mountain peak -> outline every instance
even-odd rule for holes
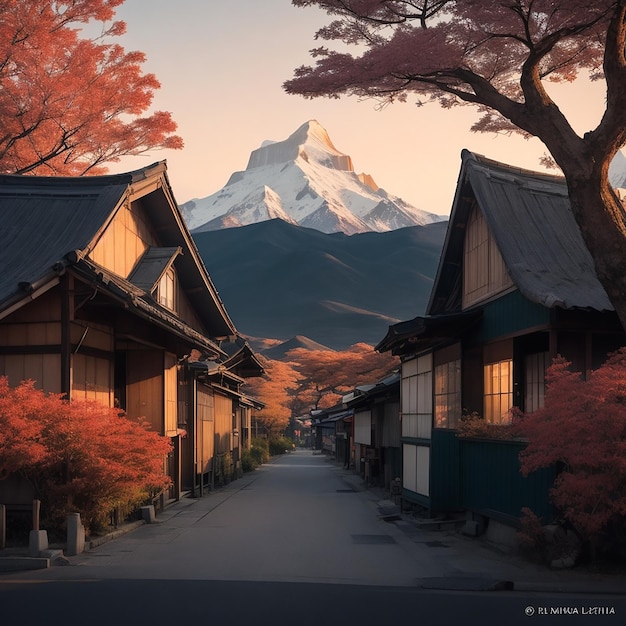
[[[181,210],[189,228],[194,232],[251,224],[276,217],[327,233],[342,232],[349,234],[360,232],[393,230],[401,227],[431,223],[445,218],[418,209],[380,188],[369,174],[356,174],[350,156],[338,150],[325,129],[317,120],[309,120],[284,140],[275,142],[265,141],[251,153],[246,170],[233,173],[224,188],[210,196],[182,204]]]
[[[313,162],[326,167],[351,172],[353,168],[351,158],[337,150],[333,144],[327,132],[321,124],[315,120],[310,120],[302,125],[285,140],[276,142],[264,141],[261,147],[251,153],[247,166],[246,171],[271,165],[281,165],[302,160],[308,163]]]

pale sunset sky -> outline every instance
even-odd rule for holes
[[[143,71],[155,73],[162,86],[155,94],[153,109],[171,111],[186,146],[180,151],[155,151],[145,156],[129,158],[109,168],[111,172],[129,171],[163,159],[167,160],[169,177],[178,203],[210,195],[224,186],[232,172],[246,168],[249,154],[265,140],[284,140],[305,121],[316,118],[327,130],[336,148],[352,157],[356,172],[371,173],[378,185],[425,211],[446,215],[450,212],[463,147],[511,165],[540,170],[539,160],[546,150],[538,140],[470,133],[469,128],[478,116],[472,107],[458,107],[450,111],[431,104],[418,108],[414,100],[377,110],[375,101],[353,98],[307,100],[286,94],[281,86],[297,66],[310,63],[309,50],[321,43],[314,40],[315,31],[330,18],[317,8],[295,8],[289,0],[210,0],[202,3],[197,0],[127,0],[117,11],[117,18],[127,22],[127,35],[116,39],[128,50],[140,50],[148,56]],[[559,103],[580,134],[596,125],[602,111],[604,95],[599,86],[582,80],[573,85],[559,88]]]

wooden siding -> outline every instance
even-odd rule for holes
[[[553,520],[553,509],[548,496],[556,475],[553,468],[542,469],[524,478],[520,472],[519,455],[526,445],[522,442],[469,439],[463,439],[460,443],[460,457],[461,495],[463,507],[514,525],[519,523],[522,508],[528,507],[547,524]]]
[[[354,439],[355,443],[359,443],[368,446],[372,445],[372,415],[370,410],[358,412],[354,414]]]
[[[112,353],[114,350],[114,332],[112,327],[103,324],[99,324],[92,322],[77,321],[70,324],[70,336],[73,349],[91,348]]]
[[[454,430],[446,429],[434,429],[432,436],[431,465],[431,499],[430,506],[433,511],[454,511],[462,508],[461,501],[460,466],[460,441]]]
[[[514,291],[484,305],[480,337],[480,341],[487,342],[499,337],[518,334],[527,334],[531,328],[546,328],[550,322],[550,310],[525,298],[520,292]]]
[[[151,425],[153,430],[164,435],[164,369],[163,352],[158,350],[140,350],[127,352],[127,402],[126,411],[130,417],[144,417]]]
[[[232,447],[231,443],[233,427],[233,402],[231,398],[217,393],[215,395],[215,454],[223,454],[231,451]]]
[[[463,272],[463,300],[462,305],[464,309],[488,298],[508,288],[513,285],[495,241],[490,232],[483,215],[476,204],[473,208],[468,222],[464,245]]]
[[[183,288],[181,287],[180,283],[177,279],[176,284],[177,294],[176,298],[178,305],[177,316],[191,327],[200,332],[206,333],[206,330]]]
[[[0,354],[0,374],[8,377],[9,385],[13,387],[19,385],[22,380],[35,380],[35,387],[50,393],[61,393],[61,358],[59,354]]]
[[[178,382],[177,359],[175,354],[165,353],[164,376],[164,389],[165,395],[164,399],[165,417],[165,435],[171,437],[176,436],[178,427]]]
[[[400,417],[399,419],[400,406],[398,402],[388,402],[384,404],[383,411],[382,442],[382,447],[400,447]]]
[[[107,406],[113,406],[114,397],[113,372],[113,364],[112,360],[77,353],[72,356],[71,400],[92,400],[97,401]]]
[[[150,246],[158,246],[158,242],[152,231],[149,218],[145,214],[140,202],[134,202],[129,206],[125,205],[119,210],[98,241],[89,255],[92,260],[118,275],[127,278],[140,258]]]
[[[212,463],[214,455],[214,394],[209,388],[199,385],[197,391],[197,412],[196,455],[195,461],[198,473],[203,474],[212,470]]]
[[[60,346],[61,342],[61,324],[57,321],[52,322],[10,323],[0,325],[0,347],[19,346],[45,346],[55,345]]]

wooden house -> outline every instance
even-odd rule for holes
[[[356,470],[368,484],[383,487],[389,490],[394,480],[401,475],[399,403],[400,395],[400,373],[394,373],[373,384],[359,386],[343,397],[343,406],[353,412],[353,430],[352,437],[354,451],[352,461]]]
[[[315,435],[315,447],[340,462],[347,468],[353,468],[368,484],[384,487],[390,489],[393,482],[401,473],[399,401],[400,403],[400,375],[398,371],[373,384],[358,386],[351,392],[343,396],[342,401],[333,407],[311,411],[312,421],[311,426]]]
[[[228,400],[228,431],[234,431],[233,406],[246,405],[247,399],[238,391],[252,359],[251,351],[236,360],[221,347],[238,335],[184,223],[168,180],[164,161],[145,168],[125,174],[76,178],[16,176],[0,176],[0,372],[14,385],[25,379],[33,379],[42,390],[64,394],[69,399],[92,399],[124,410],[130,416],[144,416],[158,433],[171,439],[174,449],[166,464],[174,485],[167,497],[178,498],[182,489],[192,488],[202,476],[201,460],[197,457],[196,435],[215,406],[222,400],[197,363],[218,363],[238,401]]]
[[[541,472],[524,479],[519,472],[518,455],[523,442],[469,441],[454,436],[463,411],[476,413],[491,424],[504,424],[510,419],[509,410],[513,405],[530,412],[543,405],[546,368],[558,354],[567,358],[579,372],[599,367],[609,353],[625,343],[625,335],[611,304],[594,271],[594,265],[570,209],[566,184],[562,178],[519,169],[464,151],[445,242],[426,314],[392,326],[376,348],[402,357],[401,406],[403,463],[403,499],[434,511],[468,510],[515,525],[524,505],[548,519],[552,513],[547,494],[554,474]]]

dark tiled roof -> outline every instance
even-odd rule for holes
[[[463,150],[462,165],[445,242],[427,314],[436,315],[460,310],[461,288],[461,274],[465,227],[474,198],[483,214],[515,285],[527,299],[548,308],[614,310],[595,273],[594,265],[570,208],[567,186],[563,178],[512,167]]]
[[[89,253],[88,245],[92,244],[124,201],[137,191],[164,248],[182,249],[182,253],[176,262],[180,281],[208,334],[213,337],[234,336],[236,331],[178,210],[166,174],[166,164],[161,162],[125,174],[90,177],[56,177],[0,176],[0,304],[0,311],[7,310],[39,285],[51,280],[68,265],[75,264]],[[150,280],[147,264],[142,270],[142,289]]]
[[[130,181],[120,177],[49,178],[21,176],[0,176],[0,301],[0,305],[20,292],[19,284],[33,283],[53,274],[54,265],[63,261],[66,254],[76,250],[82,250],[96,234],[123,197]]]
[[[150,293],[164,273],[169,267],[175,258],[181,251],[181,247],[168,247],[164,248],[149,248],[140,260],[135,268],[129,277],[128,281]]]

